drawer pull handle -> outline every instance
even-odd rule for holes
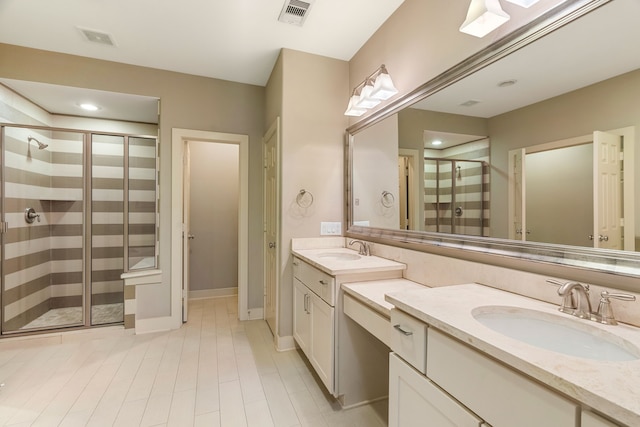
[[[400,324],[396,324],[395,326],[394,324],[394,328],[400,332],[404,335],[406,336],[410,336],[413,335],[413,332],[403,329],[401,325]]]
[[[319,283],[323,285],[328,285],[328,282],[325,280],[320,280]]]

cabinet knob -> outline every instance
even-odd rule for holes
[[[319,283],[323,285],[328,285],[328,282],[325,280],[320,280]]]

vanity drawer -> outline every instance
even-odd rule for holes
[[[293,275],[332,307],[335,306],[335,278],[324,272],[310,265],[304,261],[294,256],[293,263]]]
[[[343,305],[343,309],[344,313],[378,339],[388,347],[390,346],[390,334],[391,330],[390,326],[390,322],[388,318],[384,317],[374,310],[349,295],[344,292]]]
[[[420,372],[425,374],[426,370],[427,329],[427,325],[421,321],[395,308],[391,310],[391,329],[390,346],[393,351]]]
[[[542,426],[567,427],[575,427],[579,407],[577,405],[537,383],[491,359],[431,327],[429,333],[429,345],[427,349],[427,376],[445,390],[494,427],[538,427]]]

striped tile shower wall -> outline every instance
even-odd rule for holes
[[[489,236],[490,186],[489,153],[489,139],[456,146],[445,150],[425,150],[425,156],[442,160],[452,159],[463,160],[453,165],[449,162],[439,162],[440,170],[438,174],[438,162],[425,160],[424,175],[425,189],[424,200],[425,230],[460,234]],[[456,216],[454,211],[458,206],[464,213],[460,216]],[[451,204],[454,185],[455,187],[455,204]],[[438,196],[440,201],[439,212],[436,203]],[[461,169],[453,169],[458,165]],[[486,163],[477,163],[481,161]]]
[[[155,265],[156,243],[156,228],[157,220],[156,197],[156,140],[151,138],[130,137],[129,142],[129,207],[128,253],[129,261],[129,270],[138,267],[151,267]]]
[[[70,307],[81,307],[83,299],[83,172],[82,135],[64,132],[38,131],[16,128],[6,128],[4,158],[5,166],[5,219],[8,224],[8,232],[4,237],[5,247],[3,263],[3,272],[5,276],[3,298],[3,331],[17,330],[51,308]],[[24,211],[31,206],[39,213],[39,220],[29,225],[25,220]],[[29,135],[48,145],[46,149],[38,150],[36,143],[28,143]]]

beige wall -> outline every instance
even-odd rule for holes
[[[347,62],[292,50],[283,49],[268,85],[267,122],[272,121],[280,108],[282,121],[281,180],[282,219],[281,220],[279,318],[278,335],[283,336],[292,336],[292,276],[290,251],[292,238],[319,236],[321,221],[343,221],[343,156],[344,132],[349,122],[343,114],[348,97],[348,66]],[[301,208],[295,203],[296,197],[302,188],[314,195],[314,202],[308,209]],[[281,100],[277,99],[280,92]]]
[[[262,184],[261,139],[264,129],[265,89],[261,87],[111,62],[8,45],[0,43],[0,77],[158,97],[161,99],[160,140],[160,266],[164,272],[161,286],[140,289],[145,294],[144,299],[158,301],[154,306],[138,307],[140,318],[170,316],[170,290],[171,204],[171,129],[175,127],[249,135],[250,144],[249,157],[249,266],[249,308],[263,307],[262,240]]]
[[[398,115],[393,115],[358,134],[358,143],[354,144],[353,151],[353,192],[354,204],[353,208],[354,216],[354,221],[368,221],[369,226],[385,228],[400,228],[398,153]],[[386,200],[387,207],[382,202],[382,194],[385,190],[393,195],[394,203],[389,203],[391,199]]]
[[[504,229],[496,229],[497,237],[506,236],[507,213],[508,209],[507,191],[508,185],[508,152],[511,150],[569,138],[592,134],[596,130],[606,131],[636,125],[640,130],[640,69],[591,86],[489,119],[489,132],[491,139],[491,159],[492,165],[491,188],[491,216],[493,224],[504,225]],[[636,173],[640,172],[640,150],[636,149],[635,154]],[[635,197],[635,210],[637,215],[640,209],[640,197]],[[637,131],[635,145],[639,146]]]

